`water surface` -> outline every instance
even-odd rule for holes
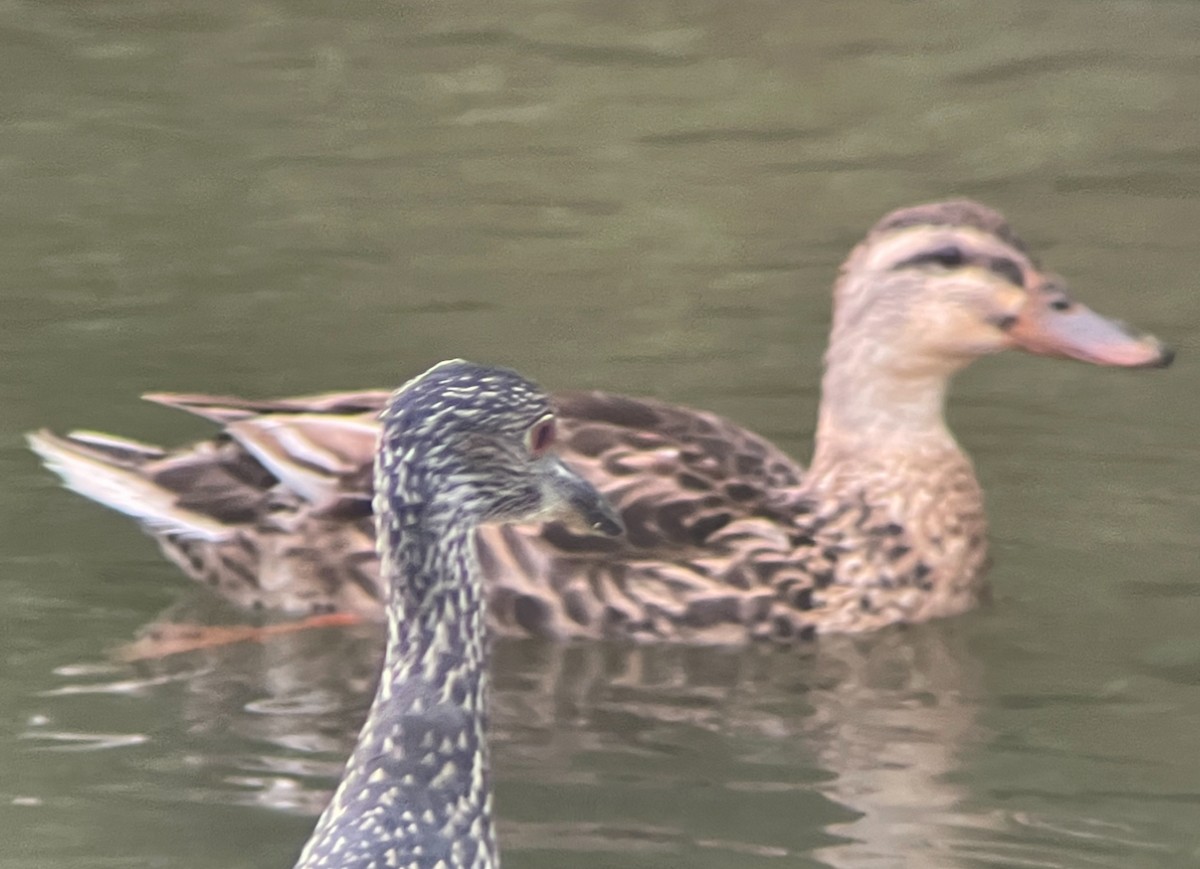
[[[1170,372],[1117,372],[1015,356],[982,362],[956,383],[951,419],[986,485],[993,524],[995,602],[955,621],[791,651],[560,647],[509,641],[498,649],[494,753],[506,864],[513,866],[1190,867],[1200,863],[1200,627],[1197,357],[1200,200],[1200,4],[1167,2],[641,3],[517,0],[481,3],[46,2],[0,6],[0,252],[0,347],[0,593],[0,867],[234,867],[289,866],[334,780],[368,700],[378,636],[334,629],[129,666],[106,655],[165,610],[234,618],[193,595],[133,525],[58,489],[19,440],[31,427],[91,427],[169,443],[204,433],[200,423],[136,400],[148,389],[280,394],[393,385],[447,355],[513,365],[553,388],[602,387],[720,410],[806,458],[835,267],[871,223],[896,205],[966,194],[998,206],[1085,301],[1172,341],[1181,357]]]

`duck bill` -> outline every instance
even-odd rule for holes
[[[1171,364],[1175,353],[1153,336],[1137,333],[1125,324],[1101,315],[1056,289],[1031,293],[1028,303],[1009,331],[1015,346],[1035,355],[1073,359],[1097,365],[1128,368],[1165,367]]]
[[[619,515],[598,490],[590,483],[555,457],[548,459],[555,464],[549,478],[547,498],[551,505],[549,513],[572,524],[581,525],[589,531],[610,536],[618,536],[624,533],[624,525]]]

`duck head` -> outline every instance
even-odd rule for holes
[[[1171,363],[1173,352],[1157,340],[1095,312],[1072,298],[1061,279],[1045,271],[1000,214],[975,202],[960,199],[896,210],[879,221],[843,264],[835,290],[834,318],[824,380],[821,430],[847,437],[852,430],[883,438],[894,431],[904,437],[922,432],[949,439],[941,418],[945,387],[951,376],[977,358],[1010,349],[1116,367],[1163,367]]]
[[[889,349],[897,368],[958,370],[977,357],[1011,349],[1117,367],[1162,367],[1170,363],[1173,353],[1153,337],[1139,334],[1071,299],[1061,278],[1042,271],[1032,254],[999,213],[975,202],[959,200],[900,209],[884,217],[846,260],[836,289],[834,339],[851,332]]]

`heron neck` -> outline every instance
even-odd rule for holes
[[[385,660],[376,695],[337,793],[321,819],[305,857],[320,858],[341,839],[346,843],[337,852],[338,866],[360,866],[359,862],[347,861],[346,848],[363,854],[362,866],[394,864],[432,869],[436,867],[496,867],[498,858],[493,825],[487,742],[488,640],[473,524],[464,522],[438,528],[423,522],[380,530],[383,572],[389,583],[388,638]]]

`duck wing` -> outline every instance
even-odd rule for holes
[[[656,401],[595,392],[569,392],[553,396],[560,422],[560,454],[603,491],[622,515],[629,533],[619,541],[556,523],[481,531],[481,557],[491,585],[493,622],[505,631],[556,636],[619,636],[742,641],[746,622],[760,616],[774,594],[775,567],[794,553],[801,466],[768,441],[715,414]],[[377,413],[388,393],[368,390],[262,401],[227,396],[156,394],[150,400],[190,412],[224,426],[220,435],[173,450],[88,432],[31,434],[30,444],[71,489],[136,519],[185,573],[241,607],[299,614],[347,611],[380,618],[382,598],[369,504]]]
[[[599,392],[555,394],[562,435],[560,453],[621,512],[628,533],[621,539],[603,538],[556,523],[483,529],[480,553],[491,584],[493,623],[512,632],[557,636],[619,636],[711,642],[743,642],[747,623],[761,616],[774,594],[768,564],[784,558],[794,549],[796,493],[804,471],[795,461],[766,440],[717,415],[648,399],[635,399]]]

